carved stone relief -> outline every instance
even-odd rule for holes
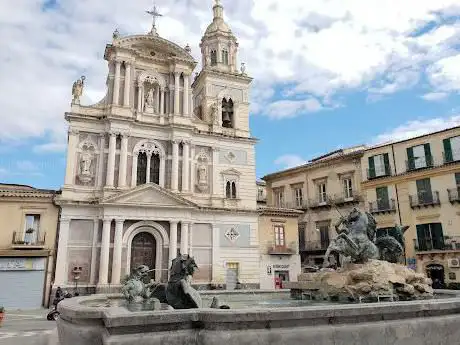
[[[205,150],[202,149],[198,155],[197,158],[197,183],[196,185],[198,189],[201,193],[203,193],[207,192],[209,188],[208,177],[208,171],[209,159],[205,151]]]
[[[95,177],[95,171],[94,164],[96,152],[96,146],[88,137],[80,143],[80,156],[78,168],[78,180],[82,183],[86,185],[92,183]]]

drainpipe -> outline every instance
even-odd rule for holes
[[[397,205],[399,221],[399,225],[402,226],[402,221],[400,207],[399,200],[399,196],[398,189],[396,181],[395,183],[396,201]],[[395,157],[394,146],[395,145],[391,144],[393,160],[394,167],[395,173],[396,176],[396,162]],[[407,266],[406,247],[404,243],[404,256],[405,266]]]

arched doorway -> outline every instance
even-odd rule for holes
[[[430,264],[426,266],[426,272],[428,277],[432,279],[433,282],[432,287],[435,289],[443,289],[445,286],[444,268],[442,265],[438,264]]]
[[[151,269],[156,269],[156,241],[153,235],[147,232],[141,232],[134,236],[131,245],[131,259],[130,264],[131,270],[141,265],[147,265]],[[154,270],[151,275],[151,279],[156,279]]]

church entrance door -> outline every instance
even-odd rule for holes
[[[142,265],[146,265],[151,269],[155,269],[156,255],[156,241],[153,235],[149,233],[145,232],[141,232],[134,237],[132,241],[131,248],[131,261],[130,266],[132,270]],[[155,271],[153,271],[150,278],[155,280]],[[158,276],[160,273],[158,271]]]

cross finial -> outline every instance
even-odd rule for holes
[[[159,13],[155,3],[154,4],[152,10],[146,11],[146,13],[152,16],[152,28],[150,32],[150,34],[154,35],[158,35],[157,32],[156,25],[156,21],[157,17],[159,17],[163,16],[163,15]]]

